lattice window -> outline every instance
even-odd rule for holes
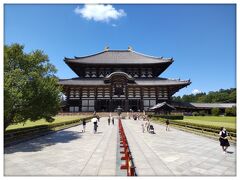
[[[88,97],[88,89],[84,88],[83,87],[82,93],[82,97]]]
[[[143,97],[145,98],[149,97],[149,92],[148,88],[144,88],[143,91]]]
[[[156,89],[152,88],[150,90],[150,97],[156,97],[155,90]]]
[[[78,89],[77,91],[76,89],[75,93],[75,97],[79,97],[79,93],[80,94]]]
[[[71,89],[70,92],[70,97],[74,97],[74,89]]]
[[[103,97],[103,88],[98,88],[97,91],[97,97]]]
[[[135,88],[135,97],[140,97],[140,88]]]
[[[106,97],[110,97],[110,92],[109,88],[104,88],[104,96]]]
[[[129,88],[128,91],[128,97],[133,97],[134,96],[134,92],[133,88]]]
[[[95,93],[94,89],[90,88],[92,89],[89,89],[89,97],[95,97]]]

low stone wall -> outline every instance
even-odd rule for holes
[[[46,125],[42,125],[31,127],[15,129],[11,130],[7,130],[4,134],[4,145],[5,147],[8,146],[15,144],[41,136],[61,130],[82,124],[82,122],[84,119],[88,121],[90,121],[92,117],[93,116],[88,116],[90,117],[82,118],[75,120],[58,123]]]
[[[182,130],[185,130],[197,133],[198,134],[206,135],[215,138],[213,139],[218,139],[219,137],[219,131],[220,127],[209,125],[204,125],[192,123],[187,122],[175,121],[170,121],[170,126],[173,126],[178,128]],[[230,128],[228,128],[229,138],[230,136],[229,141],[235,143],[236,143],[236,129]],[[165,119],[158,118],[154,117],[156,118],[152,118],[153,121],[158,123],[165,124]]]

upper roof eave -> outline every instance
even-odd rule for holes
[[[174,61],[173,58],[169,58],[157,57],[146,55],[135,51],[129,50],[107,50],[109,51],[104,51],[90,55],[86,56],[79,57],[75,56],[74,58],[69,58],[65,57],[64,60],[67,64],[116,64],[160,64],[171,63]]]

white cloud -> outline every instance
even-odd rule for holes
[[[203,92],[197,89],[194,89],[192,92],[192,94],[198,94]]]
[[[116,10],[112,5],[103,5],[99,4],[93,5],[93,4],[91,5],[84,5],[84,7],[82,8],[79,7],[75,8],[74,12],[79,15],[88,20],[91,20],[103,22],[108,22],[111,20],[116,20],[124,16],[126,16],[126,14],[123,9]]]
[[[117,27],[117,25],[116,24],[112,24],[112,27]]]

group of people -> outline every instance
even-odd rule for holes
[[[230,145],[228,139],[228,133],[224,127],[221,127],[219,134],[219,138],[220,146],[221,146],[224,153],[228,152],[227,151],[227,149]],[[142,131],[144,133],[146,131],[150,133],[155,134],[153,125],[149,123],[151,122],[150,121],[147,116],[148,115],[144,115],[146,114],[142,115],[142,122],[141,121]],[[100,116],[95,113],[97,112],[94,112],[94,117],[92,120],[94,126],[93,127],[93,132],[97,134],[98,122],[100,122]],[[112,124],[111,123],[111,121],[113,126],[114,124],[114,117],[113,117],[110,112],[108,119],[108,125]],[[136,120],[140,120],[140,116],[141,117],[139,114],[133,114],[133,119]],[[170,123],[168,119],[165,121],[166,127],[166,131],[169,131],[169,125]],[[83,129],[82,132],[85,132],[86,126],[86,120],[83,120],[82,125],[83,125]],[[130,119],[130,116],[129,117]]]
[[[114,125],[114,117],[110,115],[109,114],[108,120],[108,124],[109,126],[112,120],[112,125]]]
[[[91,121],[93,124],[93,132],[96,133],[97,133],[98,123],[99,121],[100,123],[100,117],[97,113],[96,115],[96,112],[94,112],[93,117]],[[83,120],[82,123],[83,127],[82,132],[85,132],[86,128],[86,120]]]

